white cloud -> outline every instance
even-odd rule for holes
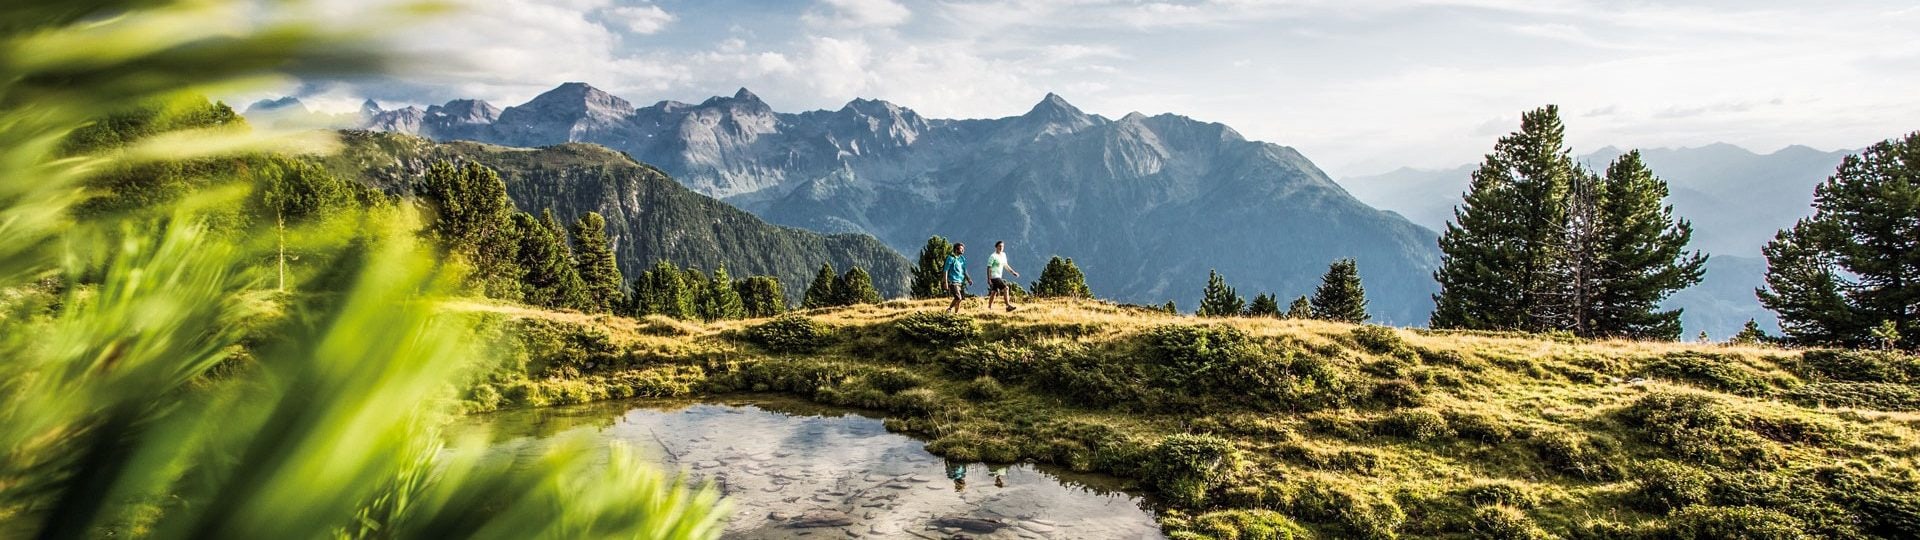
[[[634,33],[644,35],[656,33],[664,29],[671,23],[676,20],[675,16],[656,5],[648,4],[639,6],[622,6],[603,10],[609,19],[618,23]]]
[[[846,28],[876,28],[897,26],[907,22],[911,17],[912,11],[904,5],[894,0],[821,0],[817,6],[802,17],[803,21],[811,25],[818,26]]]

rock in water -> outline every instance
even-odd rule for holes
[[[849,526],[855,521],[845,513],[828,509],[814,509],[803,513],[787,522],[786,526],[792,528],[817,528]]]
[[[1010,525],[999,520],[957,516],[935,518],[932,524],[937,527],[958,529],[969,532],[984,534],[991,534]]]

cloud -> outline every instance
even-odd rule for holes
[[[842,28],[876,28],[897,26],[906,22],[911,18],[912,11],[895,0],[821,0],[817,6],[802,17],[803,22],[815,26]]]
[[[675,16],[656,5],[649,4],[638,6],[624,6],[607,9],[603,11],[611,21],[619,23],[633,33],[645,35],[656,33],[664,29],[671,23],[676,20]]]

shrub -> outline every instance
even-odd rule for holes
[[[947,347],[956,346],[978,337],[979,329],[973,318],[969,315],[930,311],[912,313],[899,319],[893,326],[907,341],[934,347]]]
[[[1192,518],[1191,525],[1194,533],[1217,540],[1287,540],[1311,538],[1311,532],[1285,515],[1270,510],[1256,509],[1249,510],[1236,509],[1210,512]]]
[[[1504,481],[1493,481],[1479,483],[1463,488],[1459,493],[1459,497],[1474,506],[1507,506],[1524,509],[1531,508],[1537,503],[1537,498],[1522,485]]]
[[[882,368],[866,374],[865,379],[872,387],[888,394],[893,394],[923,385],[925,381],[918,375],[905,370],[893,368]]]
[[[1636,505],[1649,511],[1666,514],[1695,505],[1707,503],[1710,499],[1712,478],[1706,473],[1688,466],[1665,460],[1655,460],[1633,474],[1636,478],[1631,498]]]
[[[1732,411],[1719,399],[1707,394],[1667,392],[1651,393],[1641,397],[1623,411],[1623,416],[1651,444],[1666,449],[1672,454],[1694,462],[1713,462],[1721,455],[1733,425]]]
[[[1920,382],[1920,358],[1894,351],[1852,350],[1830,350],[1824,349],[1804,352],[1796,369],[1803,377],[1816,380],[1867,383],[1901,383]]]
[[[1379,325],[1365,325],[1353,329],[1350,334],[1356,345],[1365,350],[1372,353],[1389,355],[1406,359],[1413,359],[1418,357],[1417,352],[1403,340],[1395,329]]]
[[[1506,422],[1494,415],[1485,413],[1449,410],[1444,415],[1449,425],[1460,438],[1484,443],[1497,444],[1506,442],[1512,439],[1513,431]]]
[[[983,375],[968,383],[961,394],[967,399],[975,401],[990,401],[1002,398],[1006,392],[1002,385],[996,380],[990,376]]]
[[[1137,362],[1111,362],[1081,345],[1070,344],[1037,350],[1033,354],[1034,372],[1033,383],[1064,398],[1093,406],[1134,405],[1151,407],[1155,400],[1149,397],[1148,379]]]
[[[1920,411],[1920,387],[1905,384],[1887,383],[1817,382],[1800,386],[1784,395],[1788,400],[1807,406],[1851,407],[1887,411],[1899,411],[1903,412]]]
[[[1419,441],[1427,441],[1451,436],[1452,432],[1444,416],[1437,412],[1422,409],[1395,412],[1379,420],[1375,426],[1376,432],[1386,435],[1402,437]]]
[[[744,336],[750,341],[772,352],[785,353],[808,353],[823,347],[828,343],[827,333],[821,325],[806,316],[791,313],[779,316],[768,322],[749,327]]]
[[[917,416],[933,416],[943,414],[956,409],[958,406],[952,398],[929,389],[923,388],[915,388],[902,391],[892,396],[890,409]]]
[[[1484,506],[1476,509],[1469,528],[1474,537],[1495,540],[1529,540],[1551,538],[1523,510],[1505,506]]]
[[[1395,408],[1416,407],[1422,405],[1425,401],[1424,393],[1417,384],[1410,380],[1404,379],[1394,379],[1381,382],[1375,386],[1371,394],[1372,399],[1383,406]]]
[[[1780,416],[1762,416],[1754,415],[1746,418],[1741,422],[1745,428],[1763,437],[1781,443],[1815,445],[1829,445],[1847,438],[1844,426],[1831,422],[1812,417],[1788,415]]]
[[[1618,466],[1608,460],[1606,451],[1596,447],[1596,439],[1577,433],[1561,430],[1551,430],[1534,434],[1528,441],[1537,457],[1552,470],[1579,478],[1591,480],[1609,480],[1618,476]]]
[[[516,327],[521,347],[525,351],[527,361],[524,369],[529,376],[536,378],[555,376],[573,376],[588,372],[611,370],[619,359],[619,349],[613,344],[611,336],[601,328],[536,319],[522,319]]]
[[[999,342],[970,344],[958,348],[944,358],[943,367],[951,373],[967,377],[988,376],[1014,381],[1031,372],[1033,368],[1033,351],[1026,348]]]
[[[1150,453],[1149,461],[1146,465],[1149,483],[1170,500],[1182,505],[1199,506],[1204,502],[1208,491],[1221,484],[1238,465],[1238,452],[1228,440],[1208,435],[1175,434],[1163,437]]]
[[[1173,384],[1182,384],[1190,380],[1204,381],[1218,378],[1216,372],[1229,369],[1230,365],[1258,354],[1259,350],[1248,335],[1236,328],[1228,326],[1167,324],[1151,328],[1143,334],[1147,356],[1158,364],[1169,369],[1169,378]]]
[[[1709,540],[1732,539],[1755,540],[1798,540],[1810,538],[1803,530],[1803,525],[1800,520],[1774,510],[1748,506],[1730,507],[1694,506],[1676,512],[1668,520],[1664,536],[1676,540]]]
[[[1317,521],[1332,523],[1361,538],[1394,538],[1396,529],[1406,520],[1406,513],[1396,504],[1389,500],[1349,488],[1314,479],[1304,484],[1294,502],[1295,513]]]
[[[1692,351],[1682,351],[1669,354],[1652,362],[1648,367],[1648,374],[1741,395],[1754,396],[1768,394],[1773,388],[1764,375],[1734,360],[1735,356],[1729,354],[1707,353]]]

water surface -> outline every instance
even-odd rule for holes
[[[704,403],[680,401],[631,401],[507,412],[475,417],[494,436],[491,451],[528,457],[560,438],[581,437],[597,441],[623,441],[645,450],[664,467],[686,471],[697,480],[714,482],[734,504],[725,537],[742,539],[917,538],[962,538],[1163,539],[1143,498],[1119,490],[1118,479],[1045,467],[949,462],[927,452],[922,441],[886,431],[879,419],[790,399],[757,397]]]

